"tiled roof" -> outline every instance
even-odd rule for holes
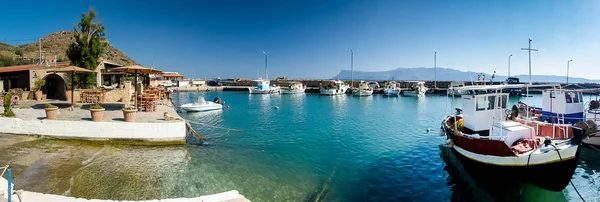
[[[45,68],[46,67],[45,64],[41,64],[39,65],[26,65],[14,66],[4,67],[0,67],[0,73],[16,72],[21,71],[27,71],[33,69]],[[60,63],[56,63],[57,68],[58,67],[67,66],[71,63],[69,62],[58,62]]]

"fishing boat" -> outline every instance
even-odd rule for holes
[[[364,81],[360,81],[358,89],[355,91],[353,91],[353,95],[356,96],[371,96],[373,93],[373,89],[369,83]]]
[[[561,89],[559,85],[551,89],[545,89],[542,93],[542,106],[540,107],[531,106],[523,102],[520,102],[520,108],[529,113],[521,116],[537,121],[554,124],[555,125],[573,125],[580,128],[584,131],[584,137],[583,142],[590,145],[600,146],[600,135],[598,132],[598,126],[600,122],[600,114],[597,97],[597,93],[600,92],[600,89],[581,89],[577,90]],[[586,104],[583,96],[584,92],[590,93],[590,97],[596,94],[596,100],[590,98],[591,101]]]
[[[268,94],[279,93],[280,91],[280,87],[276,86],[270,86],[270,82],[269,80],[265,80],[260,79],[256,80],[253,80],[257,82],[257,87],[251,88],[253,87],[248,88],[250,94]]]
[[[346,92],[349,88],[349,86],[342,81],[340,80],[333,80],[333,81],[326,85],[322,85],[321,83],[320,90],[320,95],[341,95],[346,93]]]
[[[383,94],[386,96],[397,96],[401,93],[400,88],[398,88],[397,82],[393,81],[389,81],[391,82],[387,82],[386,86],[383,91]]]
[[[296,94],[305,93],[305,91],[306,87],[300,82],[295,82],[291,84],[288,89],[281,89],[281,93],[284,94]]]
[[[184,104],[179,107],[182,110],[186,112],[200,112],[218,110],[222,110],[223,106],[221,103],[219,98],[215,98],[215,101],[206,101],[203,97],[199,97],[197,103],[188,103]]]
[[[369,87],[373,89],[377,89],[381,87],[380,86],[378,82],[374,81],[369,81],[371,82],[368,82]]]
[[[456,89],[474,92],[470,95],[461,95],[462,109],[457,108],[455,113],[444,118],[441,127],[447,138],[450,147],[457,153],[483,169],[478,171],[508,179],[513,179],[517,181],[523,181],[551,191],[562,191],[568,184],[577,166],[579,150],[584,130],[570,125],[558,125],[525,119],[518,118],[519,110],[516,105],[507,111],[509,94],[501,91],[506,88],[517,87],[512,85],[489,85],[485,86],[469,86]],[[455,102],[452,98],[450,102]]]
[[[410,90],[408,90],[402,91],[403,95],[408,96],[417,96],[422,97],[420,96],[425,96],[425,94],[428,90],[429,89],[425,86],[425,82],[419,81],[413,86],[412,86]]]

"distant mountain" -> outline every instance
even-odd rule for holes
[[[74,36],[74,32],[68,31],[59,31],[50,34],[47,36],[42,38],[42,55],[49,56],[57,56],[59,60],[69,60],[66,56],[66,51],[69,45],[75,40]],[[38,42],[33,42],[33,43],[14,46],[2,43],[0,43],[0,56],[15,58],[17,50],[22,50],[24,58],[34,59],[39,57],[39,51],[40,47]],[[122,65],[126,65],[137,64],[135,62],[120,50],[110,45],[110,42],[105,50],[103,58]]]
[[[434,68],[418,67],[420,68],[398,68],[390,71],[370,72],[354,71],[354,79],[359,80],[434,80]],[[466,81],[477,80],[478,72],[466,72],[447,68],[437,67],[437,80],[442,81]],[[532,75],[532,82],[555,82],[562,83],[566,82],[566,76],[544,75]],[[592,80],[583,78],[569,77],[569,82],[578,83],[600,83],[600,80]],[[347,80],[351,79],[351,70],[343,70],[333,78]],[[520,80],[522,82],[529,82],[529,75],[516,75]],[[495,75],[494,81],[502,81],[506,79],[506,76]],[[490,80],[492,75],[484,73],[486,80]]]

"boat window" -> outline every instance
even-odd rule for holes
[[[502,109],[506,109],[507,108],[507,104],[508,96],[506,95],[502,95],[501,104]]]
[[[582,94],[583,96],[583,93],[582,92],[578,92],[580,102],[584,102]]]
[[[572,103],[572,99],[570,93],[565,93],[566,103]]]
[[[571,94],[573,99],[573,103],[579,103],[579,96],[577,94],[579,93],[574,92],[576,93],[571,92],[570,94]]]
[[[496,96],[489,96],[487,97],[488,101],[488,108],[486,109],[491,110],[495,108],[496,99]]]
[[[486,109],[488,104],[487,105],[486,98],[485,96],[478,96],[476,102],[477,100],[476,106],[476,110],[478,111],[482,111]]]

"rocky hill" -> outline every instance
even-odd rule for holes
[[[74,40],[74,33],[70,31],[59,31],[50,34],[47,36],[42,38],[42,55],[51,56],[57,55],[58,60],[68,60],[65,54],[68,47]],[[33,43],[15,46],[0,43],[0,56],[16,57],[17,50],[22,50],[24,58],[39,58],[39,46],[38,42],[33,42]],[[103,58],[122,65],[138,64],[118,49],[110,45],[110,42],[106,49]]]

